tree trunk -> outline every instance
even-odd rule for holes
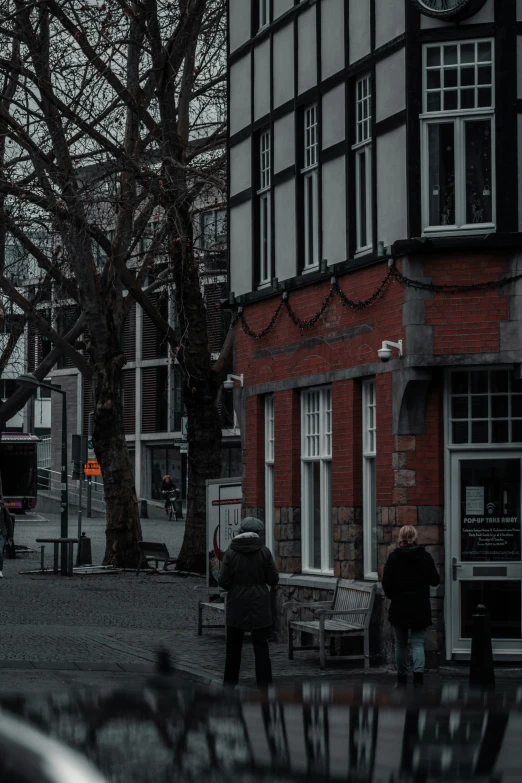
[[[93,380],[94,397],[93,436],[93,446],[100,464],[103,478],[107,517],[106,532],[106,550],[103,564],[121,567],[136,567],[138,558],[137,543],[142,537],[134,479],[124,432],[120,395],[120,383],[122,358],[119,354],[111,360],[102,363],[94,369]]]
[[[206,539],[206,480],[218,478],[221,473],[221,431],[219,417],[215,402],[215,391],[212,383],[199,388],[185,389],[185,402],[188,418],[188,494],[187,517],[183,542],[177,566],[178,569],[200,573],[205,573],[208,554],[208,545]]]
[[[176,221],[171,230],[171,258],[176,286],[176,293],[182,338],[177,356],[184,375],[184,399],[188,420],[187,438],[188,442],[188,503],[184,538],[177,566],[181,570],[205,573],[208,550],[206,539],[206,480],[218,478],[221,474],[221,424],[217,407],[218,375],[212,371],[212,361],[208,340],[206,308],[201,289],[199,271],[192,249],[192,221],[188,206],[184,204],[177,209]],[[182,199],[178,197],[173,203],[182,204]],[[179,196],[185,192],[182,188]]]

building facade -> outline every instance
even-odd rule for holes
[[[263,516],[281,575],[280,596],[316,600],[328,594],[338,576],[378,581],[402,524],[416,524],[419,541],[432,553],[443,581],[432,593],[434,625],[427,635],[431,662],[470,658],[471,617],[477,604],[485,603],[491,614],[496,659],[522,661],[522,566],[520,518],[522,449],[522,194],[521,190],[522,4],[513,0],[229,0],[229,231],[231,308],[238,314],[235,372],[243,375],[245,512]],[[385,602],[379,583],[371,652],[373,660],[388,660],[392,651]]]

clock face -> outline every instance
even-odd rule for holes
[[[457,21],[473,15],[485,4],[486,0],[412,0],[414,6],[423,14],[443,20],[453,21]]]

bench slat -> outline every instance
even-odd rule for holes
[[[325,631],[328,633],[340,633],[354,631],[364,631],[364,625],[356,623],[350,623],[340,620],[332,620],[326,619],[324,625]],[[301,632],[307,632],[316,634],[320,633],[320,625],[319,621],[290,621],[290,627]]]

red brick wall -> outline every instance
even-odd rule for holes
[[[247,507],[253,507],[264,508],[264,396],[252,396],[247,398],[246,405],[246,420],[245,424],[247,437],[247,446],[244,458],[244,478],[243,482],[245,502]]]
[[[499,335],[498,322],[508,320],[508,299],[497,289],[492,291],[457,294],[436,294],[432,300],[426,301],[426,323],[434,325],[434,354],[445,354],[494,352],[499,350]],[[489,254],[474,254],[450,261],[446,258],[432,257],[426,260],[424,266],[425,274],[432,277],[434,284],[469,284],[491,280],[508,271],[508,263],[504,257],[494,258]]]
[[[276,507],[296,507],[300,505],[300,394],[296,390],[277,392],[274,397],[274,431],[275,435],[274,450],[274,503]]]
[[[361,414],[362,410],[361,389],[361,382],[354,379],[332,383],[332,413],[334,425],[332,435],[332,507],[350,507],[362,505],[362,430]]]
[[[254,340],[247,336],[238,324],[236,335],[236,370],[244,374],[245,386],[299,376],[304,376],[376,361],[376,353],[383,339],[396,340],[403,336],[402,319],[403,289],[393,282],[381,298],[369,309],[360,312],[344,307],[337,298],[313,329],[304,331],[295,326],[283,308],[271,333],[261,340]],[[361,301],[370,296],[386,275],[388,267],[383,263],[369,269],[357,271],[340,279],[341,287],[350,298]],[[292,307],[300,318],[310,318],[320,307],[330,288],[330,281],[293,292],[289,295]],[[250,327],[255,331],[260,331],[268,324],[279,301],[277,296],[245,308],[245,316]]]

